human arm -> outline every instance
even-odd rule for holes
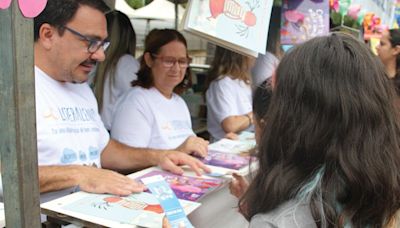
[[[226,133],[231,132],[237,133],[246,129],[252,125],[253,121],[253,116],[252,112],[250,112],[244,115],[237,115],[229,116],[222,121],[221,126]]]
[[[183,170],[178,166],[183,165],[189,165],[197,175],[202,175],[202,171],[209,172],[211,171],[200,161],[186,154],[172,150],[158,150],[143,148],[133,148],[111,139],[101,154],[101,161],[102,167],[125,173],[129,173],[135,171],[149,167],[158,165],[163,169],[178,174],[182,174]]]
[[[94,193],[107,193],[119,195],[127,195],[136,192],[140,192],[144,190],[144,186],[141,184],[125,176],[110,170],[106,170],[90,166],[74,165],[69,165],[65,166],[39,166],[39,180],[40,192],[42,193],[61,190],[77,186],[84,191]]]

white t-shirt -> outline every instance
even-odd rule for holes
[[[253,86],[257,86],[259,85],[268,78],[270,78],[275,70],[279,63],[279,59],[275,57],[272,53],[268,52],[265,53],[267,54],[259,54],[257,58],[254,66],[252,69],[252,84]]]
[[[206,93],[207,111],[207,124],[208,130],[214,140],[218,140],[224,137],[226,133],[222,128],[221,124],[224,119],[230,116],[239,115],[244,115],[252,111],[252,94],[251,87],[243,81],[238,79],[233,79],[228,76],[224,76],[222,79],[211,82],[210,86]],[[253,126],[251,126],[245,130],[253,131]]]
[[[139,69],[140,63],[131,55],[125,53],[119,60],[116,66],[113,84],[111,84],[110,78],[110,74],[111,73],[107,72],[104,84],[103,97],[103,103],[101,111],[100,110],[101,117],[106,128],[109,130],[111,129],[112,114],[114,109],[114,106],[120,96],[122,95],[131,88],[131,81],[138,79],[136,74]]]
[[[101,167],[100,158],[101,153],[109,141],[109,135],[102,122],[98,113],[97,103],[92,91],[89,87],[87,83],[77,84],[59,82],[50,77],[37,67],[35,67],[35,88],[37,132],[38,160],[39,165],[68,165],[75,164]]]
[[[191,122],[190,115],[187,105],[181,97],[174,93],[170,99],[166,98],[154,87],[147,89],[136,86],[121,97],[116,106],[111,131],[111,137],[130,146],[137,147],[159,149],[174,149],[183,143],[189,136],[194,135]]]

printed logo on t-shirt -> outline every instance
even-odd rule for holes
[[[46,109],[43,113],[43,117],[48,120],[59,120],[71,122],[80,122],[95,121],[96,115],[96,111],[92,108],[69,107],[68,107],[60,107],[62,108],[58,108],[58,113],[51,108]]]
[[[77,161],[77,154],[74,150],[67,148],[66,147],[63,151],[61,158],[61,163],[64,164],[69,164],[73,163]]]
[[[163,130],[170,131],[174,131],[185,130],[190,128],[190,124],[186,121],[178,120],[175,120],[168,122],[161,125],[161,129]]]
[[[76,122],[80,121],[82,122],[91,121],[95,121],[96,114],[97,114],[95,110],[93,108],[89,108],[69,107],[62,107],[58,109],[61,118],[63,121]]]
[[[83,151],[81,151],[77,152],[72,149],[68,148],[65,148],[62,153],[60,160],[61,164],[72,164],[77,162],[79,157],[79,161],[82,162],[86,162],[88,161],[88,157],[86,156],[89,156],[89,160],[91,161],[95,160],[99,160],[99,156],[100,156],[98,148],[90,146],[88,149],[88,153],[86,153]]]
[[[94,160],[99,158],[99,149],[91,146],[89,148],[89,158],[90,160]]]

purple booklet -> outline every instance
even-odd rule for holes
[[[149,177],[156,175],[161,175],[166,181],[179,199],[182,199],[192,201],[197,201],[206,194],[220,187],[224,182],[224,180],[220,179],[203,178],[197,177],[176,175],[165,171],[154,170],[134,179],[141,181],[142,178]]]
[[[252,157],[247,154],[240,154],[224,153],[213,151],[209,151],[207,157],[198,159],[203,162],[203,163],[207,165],[221,167],[229,169],[238,170],[249,165],[251,158]]]

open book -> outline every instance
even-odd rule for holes
[[[134,178],[139,181],[143,178],[157,175],[161,175],[170,186],[174,192],[177,198],[192,201],[197,201],[207,194],[213,191],[222,187],[225,182],[226,181],[222,179],[197,177],[185,175],[176,175],[169,172],[164,171],[157,168],[148,168],[136,174]]]
[[[270,18],[272,8],[273,0],[190,0],[183,21],[183,29],[187,31],[225,48],[230,49],[239,53],[256,57],[260,53],[265,53]]]
[[[78,192],[41,204],[42,211],[47,214],[46,211],[56,212],[76,219],[108,227],[130,228],[138,226],[143,227],[162,227],[162,220],[164,216],[163,210],[160,205],[156,197],[149,193],[144,192],[130,195],[125,197],[106,194],[97,194],[82,192]],[[200,206],[199,203],[182,200],[179,201],[185,211],[186,215],[190,213]]]

